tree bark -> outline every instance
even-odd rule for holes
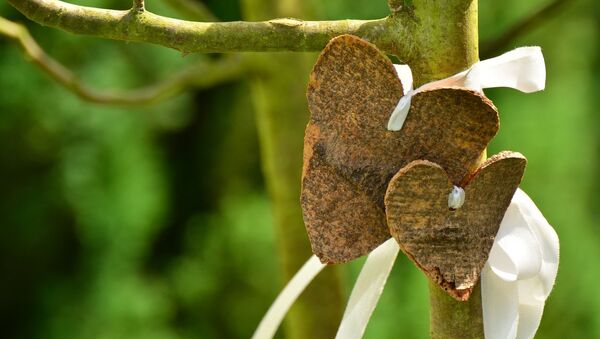
[[[452,298],[435,283],[430,281],[429,283],[430,299],[430,333],[432,339],[467,339],[484,338],[481,299],[480,283],[476,285],[472,294],[469,300],[465,302],[459,302]]]
[[[415,87],[430,81],[441,79],[452,75],[467,68],[478,60],[478,41],[477,0],[447,0],[443,1],[431,0],[418,0],[408,1],[403,2],[412,4],[401,7],[400,11],[393,14],[390,19],[390,30],[392,45],[397,47],[393,48],[393,53],[409,64],[413,72]],[[409,33],[410,48],[408,52],[398,40],[405,39]]]

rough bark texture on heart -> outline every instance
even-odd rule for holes
[[[314,253],[325,263],[338,263],[345,262],[366,254],[390,237],[384,210],[384,195],[390,179],[401,168],[413,160],[428,159],[444,167],[453,182],[458,183],[473,170],[481,154],[498,129],[498,114],[492,103],[481,94],[466,89],[450,88],[425,91],[414,96],[409,114],[401,131],[391,132],[386,129],[388,119],[403,93],[401,83],[390,60],[373,45],[357,37],[345,35],[333,39],[322,52],[311,74],[307,94],[311,117],[305,132],[304,159],[301,200],[304,219]]]
[[[467,178],[464,183],[465,199],[464,205],[455,211],[448,208],[448,195],[453,188],[453,184],[444,169],[437,164],[423,160],[414,161],[403,168],[392,178],[385,196],[387,222],[391,233],[407,256],[435,282],[457,300],[467,300],[479,278],[482,269],[488,257],[496,234],[505,212],[522,178],[527,161],[521,154],[514,152],[503,152],[489,159],[472,175]]]

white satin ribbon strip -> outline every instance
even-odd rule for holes
[[[394,64],[396,71],[398,76],[401,81],[403,88],[403,95],[400,99],[391,116],[388,122],[388,129],[390,129],[390,126],[402,126],[406,118],[410,105],[412,95],[413,87],[413,82],[412,71],[408,65],[402,65]]]
[[[390,238],[369,254],[354,287],[336,337],[340,339],[361,338],[372,313],[378,301],[399,251],[399,247],[394,239]],[[326,265],[322,264],[317,257],[313,255],[296,274],[276,299],[264,316],[251,339],[269,339],[274,336],[283,319],[293,304],[308,285]]]
[[[258,327],[252,337],[252,339],[270,339],[274,336],[283,319],[291,307],[304,290],[310,283],[326,265],[322,264],[318,258],[313,254],[309,259],[294,276],[282,291],[271,306],[261,321]]]
[[[401,82],[403,87],[403,95],[407,95],[413,88],[413,79],[412,72],[409,66],[408,65],[404,65],[394,64],[394,67]]]
[[[383,291],[385,285],[399,251],[399,247],[395,239],[391,238],[371,252],[365,262],[351,293],[345,312],[335,339],[357,339],[362,338],[367,325]]]
[[[518,188],[505,214],[485,267],[482,272],[481,283],[484,330],[486,339],[526,339],[533,338],[541,320],[544,304],[554,284],[558,269],[559,253],[559,242],[556,233],[532,201],[522,190]]]
[[[463,87],[481,92],[484,88],[503,87],[512,88],[527,93],[543,90],[545,86],[546,73],[544,59],[540,47],[520,47],[497,57],[477,62],[467,70],[447,78],[425,84],[413,91],[412,86],[404,88],[404,95],[399,101],[389,119],[387,128],[391,131],[399,131],[402,127],[410,109],[411,97],[422,90],[450,87]],[[404,76],[398,72],[399,77]],[[406,73],[405,69],[401,70]]]

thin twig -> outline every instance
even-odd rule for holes
[[[17,43],[28,58],[42,70],[63,86],[84,100],[101,104],[124,105],[142,105],[158,101],[172,96],[190,88],[206,88],[238,78],[248,70],[247,58],[237,55],[230,55],[213,62],[203,61],[192,65],[161,82],[137,89],[121,91],[104,91],[95,89],[82,82],[73,72],[45,53],[33,38],[25,27],[21,25],[0,17],[0,34],[11,39]]]
[[[184,15],[186,19],[205,22],[215,22],[220,21],[210,10],[203,2],[195,0],[165,0],[171,7],[179,12]]]
[[[142,12],[140,11],[144,11],[145,7],[144,0],[133,0],[133,9]]]
[[[505,31],[499,36],[491,41],[482,44],[481,53],[482,59],[492,57],[504,51],[511,42],[528,33],[545,22],[546,21],[559,13],[565,5],[575,2],[571,0],[555,0],[550,2],[535,12],[524,18]]]

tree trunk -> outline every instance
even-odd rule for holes
[[[409,1],[404,0],[404,6],[392,16],[398,21],[398,25],[413,25],[412,30],[415,39],[421,47],[414,49],[410,65],[413,71],[415,87],[430,81],[441,79],[462,71],[478,61],[478,33],[477,0],[414,0],[410,6],[405,6]],[[483,338],[483,326],[480,288],[478,284],[469,300],[465,302],[456,301],[431,281],[429,285],[430,297],[430,329],[431,337],[435,339]],[[399,8],[396,1],[390,1],[390,7]],[[480,160],[485,160],[485,151]]]
[[[261,149],[263,170],[273,209],[278,245],[278,253],[283,273],[284,282],[288,281],[312,254],[303,221],[300,205],[300,189],[304,130],[309,118],[305,94],[308,78],[315,55],[303,53],[259,53],[252,55],[262,72],[251,82],[251,87],[256,109],[256,116]],[[285,325],[286,337],[294,339],[314,338],[330,339],[334,337],[342,315],[343,301],[337,267],[328,267],[307,289],[289,312]],[[275,17],[307,17],[300,0],[279,1],[269,0],[244,0],[244,12],[246,20],[260,20]]]

